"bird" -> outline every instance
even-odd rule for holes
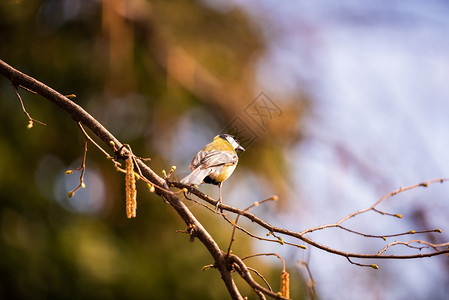
[[[180,182],[187,185],[198,185],[204,183],[218,185],[219,191],[219,198],[216,205],[216,209],[222,202],[221,189],[223,183],[234,171],[238,162],[237,150],[242,151],[246,151],[239,143],[235,137],[229,134],[221,134],[214,137],[213,141],[200,150],[192,160],[189,167],[191,173],[182,179]]]

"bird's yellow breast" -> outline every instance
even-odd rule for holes
[[[219,173],[213,179],[218,182],[222,182],[224,181],[232,174],[236,167],[236,164],[228,166],[223,166],[223,167]]]

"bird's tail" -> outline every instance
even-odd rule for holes
[[[184,184],[190,185],[195,184],[193,185],[198,185],[202,183],[205,177],[209,175],[211,171],[211,169],[202,169],[199,167],[195,169],[190,174],[183,178],[180,182]]]

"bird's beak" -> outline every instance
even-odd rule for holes
[[[241,146],[239,145],[236,149],[238,150],[245,151],[245,149]]]

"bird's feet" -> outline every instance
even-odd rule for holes
[[[218,211],[221,204],[222,204],[221,197],[217,202],[215,206],[215,210]]]

